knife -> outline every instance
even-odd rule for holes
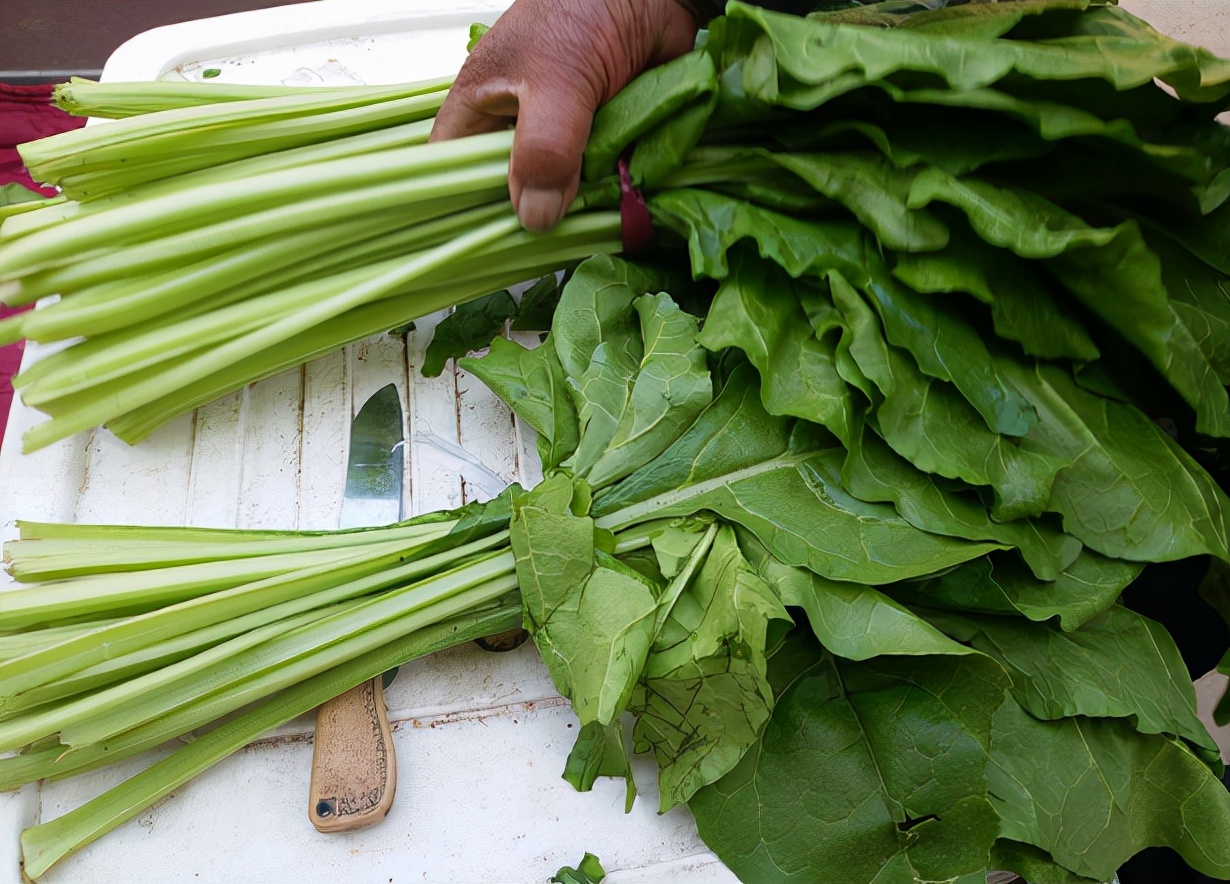
[[[347,831],[376,823],[386,816],[393,802],[396,783],[396,762],[384,691],[396,672],[395,668],[321,705],[317,710],[308,813],[312,826],[325,833]],[[390,383],[371,396],[363,405],[351,424],[345,488],[339,527],[346,528],[388,524],[401,519],[405,437],[401,404],[396,385]]]

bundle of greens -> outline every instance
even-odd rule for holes
[[[1230,308],[1225,200],[1230,194],[1230,135],[1214,118],[1230,101],[1230,64],[1163,37],[1115,7],[1084,0],[1021,0],[901,14],[889,3],[801,21],[733,3],[696,52],[642,76],[599,112],[587,157],[588,192],[607,200],[616,159],[624,154],[662,237],[640,266],[599,256],[581,264],[564,288],[543,344],[532,351],[489,335],[513,302],[503,295],[457,309],[452,351],[491,344],[487,355],[463,363],[537,431],[546,480],[481,507],[369,532],[310,536],[32,525],[6,550],[18,579],[53,582],[0,595],[0,627],[12,656],[0,663],[0,752],[0,787],[82,771],[240,712],[114,791],[22,837],[32,876],[271,726],[402,660],[522,621],[583,726],[564,775],[579,788],[629,771],[623,729],[630,712],[632,748],[657,758],[662,808],[688,803],[707,844],[745,881],[984,881],[987,868],[1012,868],[1038,884],[1104,880],[1142,847],[1167,844],[1203,873],[1230,878],[1230,807],[1215,746],[1195,714],[1192,685],[1170,634],[1117,601],[1147,563],[1213,556],[1208,598],[1230,613],[1230,502],[1215,480],[1230,432]],[[437,250],[474,239],[440,231]],[[401,317],[426,303],[407,294]]]

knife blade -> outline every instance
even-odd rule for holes
[[[396,761],[383,689],[396,669],[366,682],[321,705],[317,710],[308,813],[315,829],[325,833],[347,831],[376,823],[386,816],[392,804],[396,782]],[[366,400],[351,424],[344,495],[338,527],[346,528],[394,523],[402,517],[405,433],[400,397],[395,384],[388,384]]]

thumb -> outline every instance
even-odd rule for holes
[[[519,95],[517,119],[509,170],[510,198],[523,226],[530,230],[546,230],[560,221],[579,190],[582,161],[598,99],[586,90],[573,89],[561,80],[547,80],[550,86],[529,87]]]

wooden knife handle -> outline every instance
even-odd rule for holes
[[[376,677],[321,705],[317,711],[308,814],[314,828],[326,833],[346,831],[376,823],[386,816],[392,804],[396,783],[396,760],[381,678]]]

